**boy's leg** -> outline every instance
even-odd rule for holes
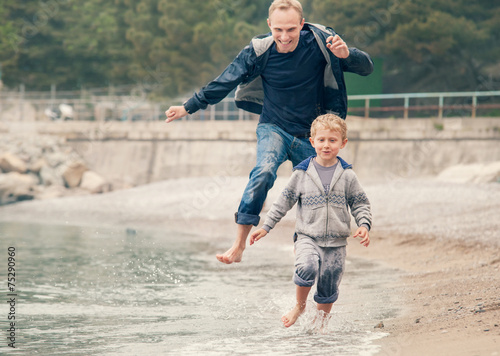
[[[296,286],[296,297],[297,301],[295,307],[282,317],[281,319],[285,327],[289,327],[295,323],[298,318],[303,312],[305,309],[309,292],[312,287],[306,287]]]
[[[317,310],[320,311],[324,312],[325,314],[329,314],[332,308],[333,304],[334,303],[328,303],[324,304],[317,304]]]
[[[317,306],[318,313],[315,318],[313,322],[313,324],[317,326],[317,331],[324,331],[324,329],[328,326],[328,322],[330,319],[330,314],[329,314],[332,308],[333,304],[334,303],[326,303],[322,304],[318,303]],[[319,323],[318,321],[319,318]]]
[[[343,274],[345,266],[346,246],[340,247],[329,247],[320,249],[320,265],[318,278],[317,291],[314,298],[317,303],[317,310],[320,312],[318,316],[320,319],[318,326],[321,331],[327,327],[330,316],[330,312],[334,302],[338,299],[339,291],[339,287]]]
[[[326,247],[320,249],[320,264],[317,287],[317,291],[314,297],[315,300],[318,304],[318,310],[329,311],[331,310],[331,305],[338,299],[340,282],[341,282],[345,267],[346,250],[346,246],[342,246],[340,247]]]
[[[293,280],[296,285],[296,296],[297,302],[294,308],[282,317],[282,320],[285,327],[289,327],[295,323],[298,318],[303,312],[306,306],[307,299],[309,292],[315,281],[319,267],[319,255],[314,242],[309,239],[300,239],[295,242],[295,271]]]
[[[289,135],[274,125],[270,124],[259,124],[257,128],[257,161],[256,165],[250,174],[249,181],[244,192],[236,215],[237,231],[237,237],[232,247],[223,254],[216,255],[217,259],[221,262],[228,264],[235,262],[240,262],[246,243],[247,238],[252,226],[257,226],[260,219],[259,215],[264,204],[268,192],[272,187],[276,178],[276,173],[280,165],[288,159],[288,147],[291,143],[293,136]]]

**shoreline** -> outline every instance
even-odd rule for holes
[[[393,286],[402,311],[397,317],[383,320],[384,328],[375,330],[386,332],[388,336],[374,343],[382,347],[378,355],[454,355],[500,355],[500,287],[500,258],[498,254],[499,241],[496,223],[500,209],[500,185],[495,183],[479,185],[465,184],[448,184],[427,180],[407,180],[365,186],[372,203],[375,223],[371,235],[371,244],[367,249],[359,245],[359,241],[349,239],[348,256],[375,261],[402,272]],[[89,196],[79,196],[40,201],[30,201],[0,207],[0,221],[102,226],[123,226],[123,229],[146,228],[177,230],[190,233],[202,231],[209,238],[227,242],[227,248],[232,243],[236,225],[230,218],[237,205],[247,179],[243,177],[206,177],[166,181],[121,191]],[[290,239],[295,212],[291,211],[275,231],[273,238],[276,243],[291,243]],[[272,203],[288,179],[279,179],[269,195],[267,203]]]
[[[433,356],[451,355],[455,356],[486,355],[500,355],[500,259],[497,248],[476,243],[454,242],[422,236],[407,236],[396,239],[390,235],[377,232],[373,237],[371,245],[366,249],[350,244],[350,255],[380,262],[402,271],[402,275],[399,281],[394,284],[394,291],[400,295],[403,304],[403,312],[395,318],[384,320],[384,330],[390,334],[386,337],[375,342],[382,347],[378,355]]]

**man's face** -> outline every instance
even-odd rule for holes
[[[281,9],[277,9],[273,11],[270,17],[267,21],[270,28],[279,53],[286,53],[294,51],[298,44],[300,36],[300,32],[304,24],[304,19],[301,19],[297,11],[291,8],[285,10]]]

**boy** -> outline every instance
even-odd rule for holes
[[[317,278],[317,291],[314,298],[317,303],[317,309],[324,312],[325,320],[338,296],[338,288],[344,271],[346,252],[347,238],[350,234],[350,224],[349,207],[358,227],[353,237],[361,237],[361,244],[367,247],[370,243],[369,232],[372,221],[369,201],[350,165],[336,155],[347,143],[347,129],[344,120],[334,114],[327,114],[318,117],[312,124],[310,141],[316,152],[316,156],[312,156],[297,165],[285,189],[267,214],[263,227],[251,234],[250,245],[264,237],[298,201],[295,238],[295,271],[293,279],[296,286],[296,294],[297,302],[294,308],[281,318],[285,328],[293,325],[305,309],[309,291]]]

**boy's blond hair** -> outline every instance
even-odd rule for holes
[[[269,10],[268,18],[269,17],[270,18],[272,13],[277,9],[286,10],[290,8],[292,8],[298,12],[301,21],[303,17],[303,11],[302,6],[300,2],[296,0],[276,0],[270,5]]]
[[[344,120],[338,116],[333,114],[325,114],[316,118],[313,122],[311,126],[311,137],[313,140],[318,130],[323,129],[328,129],[340,133],[343,141],[347,138],[347,127]]]

